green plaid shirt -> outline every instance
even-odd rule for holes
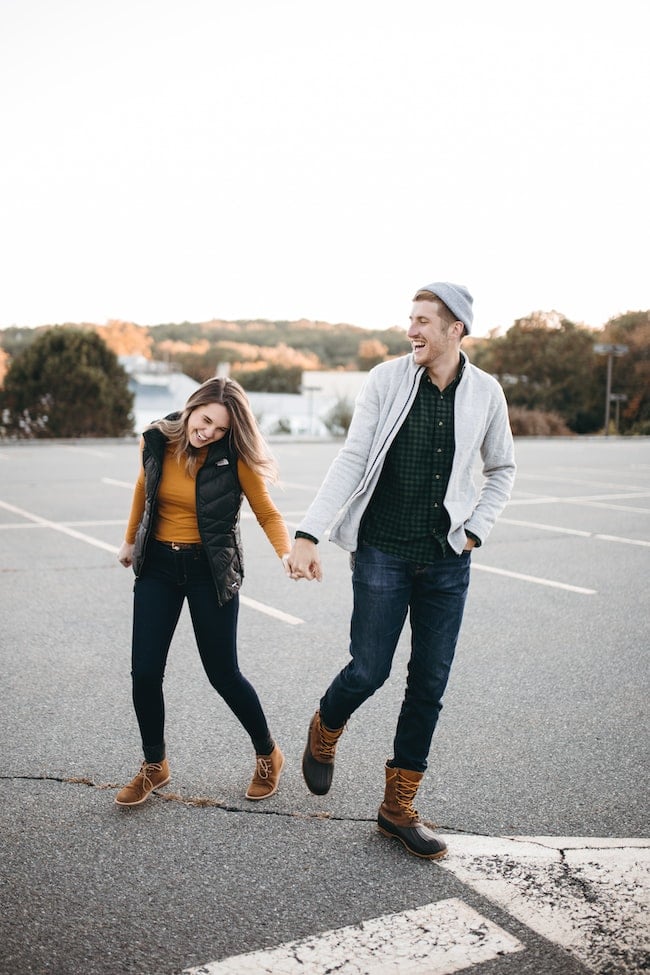
[[[385,552],[423,564],[433,562],[448,555],[447,535],[449,528],[449,518],[443,504],[454,456],[454,407],[455,393],[463,369],[442,393],[424,372],[414,403],[388,452],[378,484],[365,514],[360,536],[364,542]]]

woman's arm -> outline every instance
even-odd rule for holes
[[[282,516],[272,500],[269,494],[266,482],[262,476],[251,470],[243,461],[238,460],[237,471],[242,490],[250,505],[257,520],[280,559],[290,551],[291,545],[288,532]]]

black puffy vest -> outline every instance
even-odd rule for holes
[[[196,474],[196,508],[199,533],[206,552],[220,603],[224,604],[239,591],[244,577],[244,567],[239,522],[242,494],[237,472],[237,457],[230,448],[228,436],[209,446],[205,462]],[[146,560],[147,547],[155,520],[156,504],[162,473],[166,439],[161,431],[156,428],[144,431],[143,463],[145,474],[145,508],[136,533],[133,557],[133,566],[136,577],[140,575]],[[176,419],[176,414],[169,419]]]

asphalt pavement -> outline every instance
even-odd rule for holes
[[[309,975],[337,973],[419,975],[465,970],[482,975],[642,972],[648,963],[648,814],[648,683],[650,528],[650,438],[518,439],[518,475],[512,500],[484,547],[474,553],[471,588],[454,667],[417,806],[448,838],[450,856],[439,864],[419,860],[377,833],[375,819],[404,683],[409,637],[404,632],[390,680],[351,720],[338,748],[334,785],[328,797],[314,798],[301,780],[300,762],[310,716],[328,682],[346,661],[351,592],[347,555],[323,540],[323,583],[291,582],[245,504],[242,524],[247,566],[240,615],[240,664],[261,695],[274,734],[288,759],[279,792],[261,804],[244,800],[254,761],[245,733],[209,685],[201,669],[186,609],[172,645],[166,678],[167,742],[173,781],[141,807],[126,811],[112,802],[117,789],[134,775],[141,760],[129,678],[132,573],[116,562],[139,460],[136,440],[0,444],[0,644],[3,694],[1,711],[0,974],[169,975],[188,969],[243,974],[249,952],[254,971]],[[340,443],[285,440],[273,443],[283,480],[272,493],[291,530],[296,527]],[[431,929],[442,933],[444,909],[452,948],[480,929],[481,955],[468,950],[459,963],[436,935],[415,961],[364,948],[355,938],[361,930],[392,930],[425,909],[432,911]],[[297,960],[296,944],[309,947],[311,961]],[[289,944],[293,961],[280,960],[277,947]]]

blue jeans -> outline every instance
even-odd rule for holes
[[[185,598],[188,604],[199,654],[208,679],[247,731],[258,754],[269,754],[274,746],[262,707],[256,692],[239,669],[237,657],[237,625],[239,600],[237,594],[223,606],[219,604],[207,557],[203,549],[174,551],[152,539],[148,547],[144,568],[134,585],[134,601],[132,655],[133,700],[142,739],[145,761],[156,762],[165,757],[163,679],[169,649]]]
[[[393,765],[417,772],[425,772],[432,738],[441,708],[460,629],[469,582],[471,554],[451,555],[432,564],[419,565],[361,543],[354,557],[353,580],[354,600],[350,633],[350,662],[335,678],[319,703],[323,724],[332,729],[341,728],[353,712],[381,686],[389,676],[395,652],[408,612],[411,626],[411,646],[406,689],[395,733]]]

